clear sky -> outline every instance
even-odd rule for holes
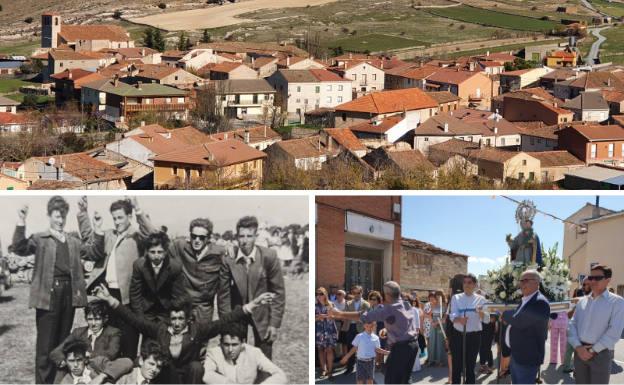
[[[478,275],[503,263],[509,251],[505,240],[506,234],[516,235],[519,231],[519,226],[515,221],[516,204],[500,196],[426,196],[403,196],[402,236],[430,243],[439,247],[469,256],[468,271]],[[595,194],[585,196],[511,196],[517,200],[531,199],[538,209],[565,219],[588,203],[595,203]],[[538,213],[534,220],[534,228],[543,244],[547,249],[558,243],[558,254],[562,255],[564,223]],[[600,206],[609,209],[617,211],[624,210],[624,197],[608,196],[600,196]]]
[[[215,232],[222,233],[227,230],[235,230],[236,221],[246,215],[255,215],[261,223],[267,222],[269,226],[283,226],[295,223],[303,226],[309,222],[308,197],[304,196],[196,196],[138,196],[140,208],[150,216],[155,225],[166,225],[171,236],[187,235],[189,222],[196,217],[206,217],[213,221]],[[25,204],[29,204],[29,212],[26,225],[28,234],[46,230],[49,224],[46,214],[46,207],[49,197],[45,196],[16,197],[4,196],[0,199],[0,241],[2,254],[6,253],[16,224],[18,209]],[[104,229],[112,228],[112,219],[109,212],[110,203],[124,196],[91,196],[88,198],[90,215],[97,210],[104,218]],[[66,199],[70,206],[67,222],[66,231],[73,231],[78,229],[76,216],[79,196],[67,196]]]

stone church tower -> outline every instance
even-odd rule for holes
[[[58,34],[61,30],[61,17],[59,13],[55,12],[47,12],[42,14],[42,18],[41,45],[42,48],[57,48],[58,44]]]

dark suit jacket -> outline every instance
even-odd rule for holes
[[[158,277],[156,277],[151,263],[148,258],[142,257],[134,262],[130,288],[130,305],[132,310],[136,313],[142,313],[149,312],[152,307],[158,303],[166,312],[170,309],[172,300],[185,296],[185,294],[182,284],[182,268],[180,263],[166,256],[162,263]]]
[[[231,288],[225,295],[218,297],[226,303],[219,303],[219,317],[222,317],[221,309],[243,305],[250,302],[262,293],[269,292],[277,294],[270,306],[260,306],[255,308],[252,315],[253,325],[263,338],[270,326],[280,328],[284,313],[285,301],[285,292],[283,276],[280,262],[275,251],[264,247],[256,246],[256,258],[247,271],[244,264],[236,262],[235,258],[238,253],[238,248],[234,248],[234,256],[225,258],[226,271],[221,278],[224,282],[220,285]]]
[[[548,330],[548,324],[550,316],[550,307],[548,302],[545,297],[538,292],[526,304],[519,313],[514,316],[514,312],[504,313],[503,319],[511,325],[510,336],[511,353],[515,361],[522,365],[540,365],[543,363],[545,354],[545,342],[547,338]]]
[[[73,329],[70,335],[58,346],[50,353],[49,358],[53,362],[58,366],[64,359],[62,350],[65,343],[73,339],[80,339],[86,341],[89,345],[89,349],[92,357],[99,356],[105,357],[111,360],[115,360],[119,357],[120,349],[121,331],[115,327],[109,326],[105,326],[102,331],[99,337],[96,338],[93,351],[88,336],[88,327],[80,327]]]
[[[56,259],[56,242],[49,230],[31,235],[28,239],[25,235],[26,231],[25,226],[16,226],[13,237],[12,248],[16,255],[24,256],[35,255],[35,261],[30,291],[29,306],[37,309],[50,310],[51,294],[53,288],[54,270]],[[82,262],[81,258],[88,253],[88,246],[82,244],[80,240],[67,233],[66,240],[68,245],[71,276],[72,296],[72,307],[84,307],[87,303],[87,295]]]
[[[239,322],[243,323],[249,321],[247,314],[245,314],[241,307],[237,307],[230,313],[224,315],[218,320],[203,320],[192,322],[189,326],[189,330],[183,337],[180,356],[176,359],[172,360],[172,364],[178,368],[200,359],[200,351],[206,344],[208,340],[220,334],[224,326],[233,322]],[[168,353],[171,340],[171,335],[168,330],[169,325],[162,322],[153,322],[146,319],[140,314],[135,314],[128,308],[123,305],[120,305],[113,311],[125,321],[133,326],[146,337],[156,340]]]
[[[346,303],[344,311],[347,312],[353,312],[357,311],[352,299]],[[359,310],[360,312],[364,311],[368,311],[370,309],[370,305],[367,301],[362,298]],[[341,330],[346,332],[348,331],[351,323],[351,321],[344,321]],[[363,322],[356,322],[356,328],[359,333],[363,331]]]

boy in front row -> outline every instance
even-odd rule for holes
[[[341,365],[346,365],[350,357],[357,352],[356,357],[356,380],[357,384],[373,384],[374,379],[375,363],[376,353],[387,355],[391,352],[381,348],[379,337],[374,332],[376,326],[376,322],[364,323],[364,331],[356,335],[352,343],[353,347],[340,361]]]
[[[105,357],[100,356],[90,359],[88,352],[88,343],[81,339],[71,339],[64,344],[62,351],[64,356],[65,365],[69,372],[60,380],[59,384],[91,384],[114,383],[124,374],[130,371],[133,365],[132,359],[123,358],[112,361]]]

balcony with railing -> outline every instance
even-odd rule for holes
[[[191,108],[191,103],[173,103],[151,104],[133,104],[121,103],[121,108],[126,112],[156,112],[179,111],[183,111],[187,110]]]

